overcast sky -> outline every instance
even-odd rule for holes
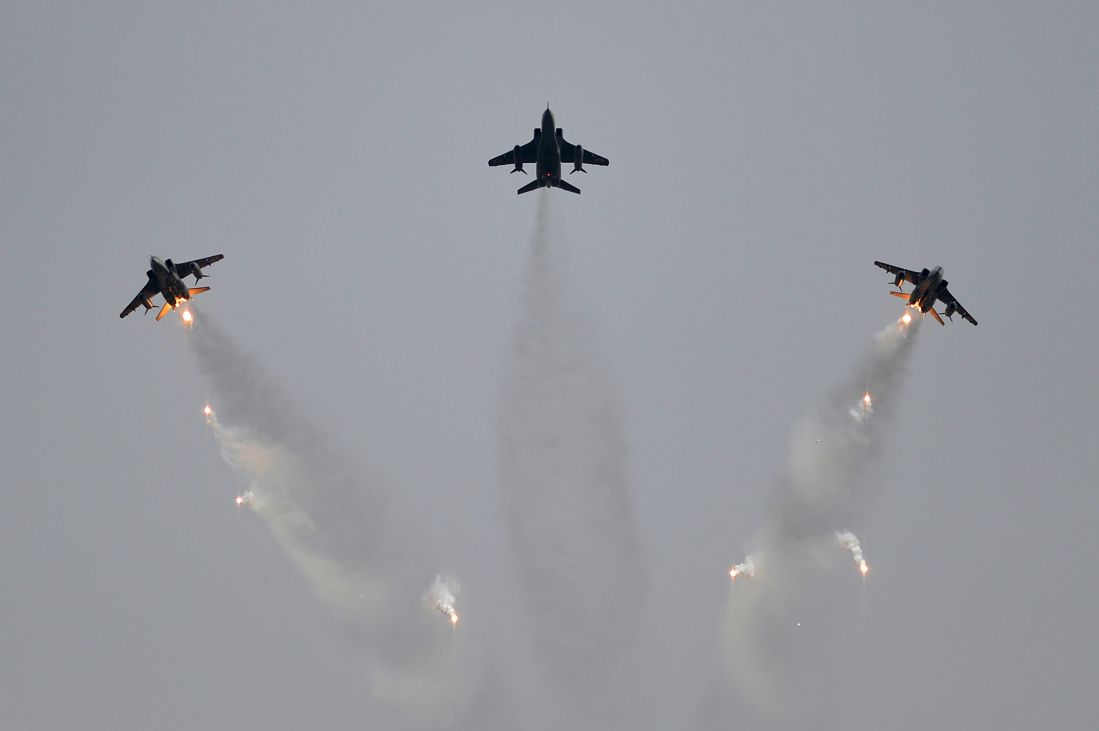
[[[0,397],[0,725],[12,728],[400,728],[412,722],[372,694],[364,677],[372,659],[256,514],[232,505],[249,481],[226,465],[200,411],[212,393],[175,318],[116,317],[142,285],[150,254],[184,260],[223,252],[199,304],[338,453],[384,491],[431,547],[417,547],[460,580],[468,632],[453,661],[477,660],[476,681],[453,725],[544,729],[543,707],[561,707],[560,728],[572,721],[569,683],[540,692],[548,672],[520,550],[524,527],[500,473],[518,328],[523,327],[539,196],[546,197],[571,303],[625,456],[617,494],[628,506],[641,578],[621,601],[629,663],[616,684],[597,665],[575,668],[577,684],[622,692],[598,713],[651,728],[767,728],[810,717],[818,728],[1094,728],[1099,725],[1099,581],[1098,327],[1091,293],[1099,266],[1099,11],[1093,3],[192,3],[3,3],[0,7],[0,229],[4,270]],[[914,269],[943,265],[952,292],[981,323],[923,324],[876,459],[862,476],[871,497],[854,529],[873,568],[864,587],[846,561],[820,568],[797,610],[814,641],[790,645],[789,716],[773,716],[730,663],[727,618],[738,597],[725,572],[750,550],[776,504],[794,429],[847,381],[875,335],[901,312],[875,259]],[[612,162],[568,179],[584,191],[514,194],[528,179],[484,162],[529,139],[548,100],[566,137]],[[577,524],[575,545],[600,545]]]

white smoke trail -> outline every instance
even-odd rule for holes
[[[792,708],[805,708],[788,695],[797,685],[793,677],[806,670],[806,634],[801,629],[801,612],[812,611],[811,595],[828,565],[837,526],[860,522],[872,494],[862,474],[879,450],[884,425],[894,411],[919,323],[901,321],[878,332],[872,348],[858,360],[854,377],[836,390],[821,410],[805,419],[794,431],[788,463],[775,488],[768,519],[752,553],[757,564],[764,567],[750,583],[736,582],[726,629],[731,670],[742,694],[765,718],[774,714],[784,717],[780,724],[798,723],[813,716],[806,710],[806,719],[791,719]]]
[[[456,580],[437,574],[433,583],[423,599],[429,608],[446,616],[453,625],[457,625],[459,618],[456,608],[457,596],[460,592],[460,586]]]
[[[438,659],[438,649],[447,645],[449,632],[430,621],[417,609],[422,600],[422,576],[429,575],[426,544],[412,517],[400,514],[378,482],[364,478],[360,471],[329,446],[318,430],[307,425],[258,365],[245,355],[208,315],[202,316],[188,332],[188,340],[211,390],[212,405],[204,411],[226,461],[251,481],[240,500],[264,520],[280,546],[312,584],[321,599],[340,614],[348,631],[369,658],[368,682],[374,698],[388,702],[399,714],[401,726],[439,726],[450,714],[455,697],[469,699],[479,676],[474,662],[462,673],[458,693],[446,663]]]
[[[851,553],[853,559],[861,574],[865,576],[869,570],[869,566],[864,557],[860,542],[856,535],[850,531],[836,531],[836,539],[840,546]]]
[[[549,205],[556,191],[542,191],[540,196],[503,402],[501,456],[504,503],[529,632],[547,693],[559,694],[549,703],[542,721],[547,726],[587,727],[622,720],[631,668],[629,660],[644,600],[644,580],[627,469],[627,455],[613,386],[593,344],[589,322],[583,314],[568,263],[564,237],[555,229]]]

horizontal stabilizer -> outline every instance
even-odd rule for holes
[[[890,291],[889,294],[899,298],[907,299],[911,296],[908,293],[895,291]]]
[[[189,296],[193,297],[198,294],[208,291],[211,287],[195,287],[189,289]]]
[[[938,321],[940,325],[946,325],[942,318],[936,310],[933,308],[928,311],[934,318],[934,319]]]
[[[554,186],[577,194],[581,193],[580,189],[563,180],[558,180],[553,182]]]
[[[543,186],[542,178],[535,178],[534,180],[518,189],[517,192],[518,194],[522,194],[536,189]]]
[[[166,301],[156,317],[156,321],[160,321],[165,315],[169,311],[173,308],[171,304]]]

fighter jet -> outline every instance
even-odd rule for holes
[[[976,326],[977,322],[951,294],[947,288],[948,282],[943,277],[943,267],[936,267],[931,270],[925,268],[918,272],[898,267],[875,260],[875,265],[895,275],[894,285],[902,291],[889,293],[894,296],[907,299],[907,304],[925,314],[930,313],[941,325],[945,325],[940,315],[933,307],[937,299],[946,306],[942,314],[951,319],[955,312]],[[902,286],[905,281],[913,284],[914,288],[910,294],[903,292]]]
[[[219,254],[208,257],[176,264],[171,259],[163,260],[155,256],[151,257],[151,268],[147,272],[147,281],[141,290],[120,314],[120,318],[124,318],[140,305],[145,306],[145,313],[154,308],[152,298],[159,293],[166,299],[156,318],[157,322],[169,311],[198,294],[210,290],[209,286],[188,288],[183,281],[186,276],[194,274],[196,284],[204,276],[201,269],[225,258]]]
[[[580,189],[561,179],[561,163],[570,163],[574,166],[570,174],[578,171],[586,173],[583,164],[609,166],[608,159],[586,150],[582,146],[569,143],[563,137],[563,130],[555,127],[554,117],[548,106],[542,116],[541,128],[534,130],[532,140],[524,145],[515,145],[513,149],[489,160],[489,166],[514,164],[514,168],[511,173],[524,172],[523,163],[536,163],[536,178],[526,185],[518,189],[517,193],[522,194],[541,187],[556,187],[579,194]]]

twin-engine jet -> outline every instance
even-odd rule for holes
[[[146,313],[155,307],[151,299],[158,294],[163,295],[165,301],[156,318],[157,322],[169,311],[198,294],[210,290],[209,286],[188,288],[182,279],[189,275],[194,275],[196,283],[206,275],[202,273],[201,269],[225,258],[220,254],[177,264],[170,259],[162,260],[155,256],[151,257],[151,267],[147,272],[147,281],[141,290],[120,314],[120,318],[124,318],[143,304]]]
[[[532,140],[524,145],[515,145],[513,149],[489,160],[488,166],[515,165],[511,173],[520,172],[526,173],[523,167],[524,163],[536,163],[536,178],[526,185],[518,189],[517,193],[522,194],[541,187],[556,187],[579,194],[580,189],[561,179],[561,163],[570,163],[574,166],[570,174],[578,171],[586,173],[583,164],[609,166],[608,159],[584,149],[581,145],[574,145],[563,139],[563,130],[556,127],[553,115],[548,106],[542,117],[541,129],[534,129]]]
[[[906,281],[914,285],[912,293],[896,292],[889,292],[894,296],[907,299],[907,304],[925,314],[930,313],[941,325],[945,325],[940,315],[934,308],[935,301],[940,301],[946,306],[942,314],[949,318],[956,313],[976,326],[977,322],[951,294],[947,288],[948,282],[943,277],[943,267],[936,267],[932,270],[925,268],[918,272],[875,261],[874,264],[895,276],[894,283],[901,290],[902,283]]]

